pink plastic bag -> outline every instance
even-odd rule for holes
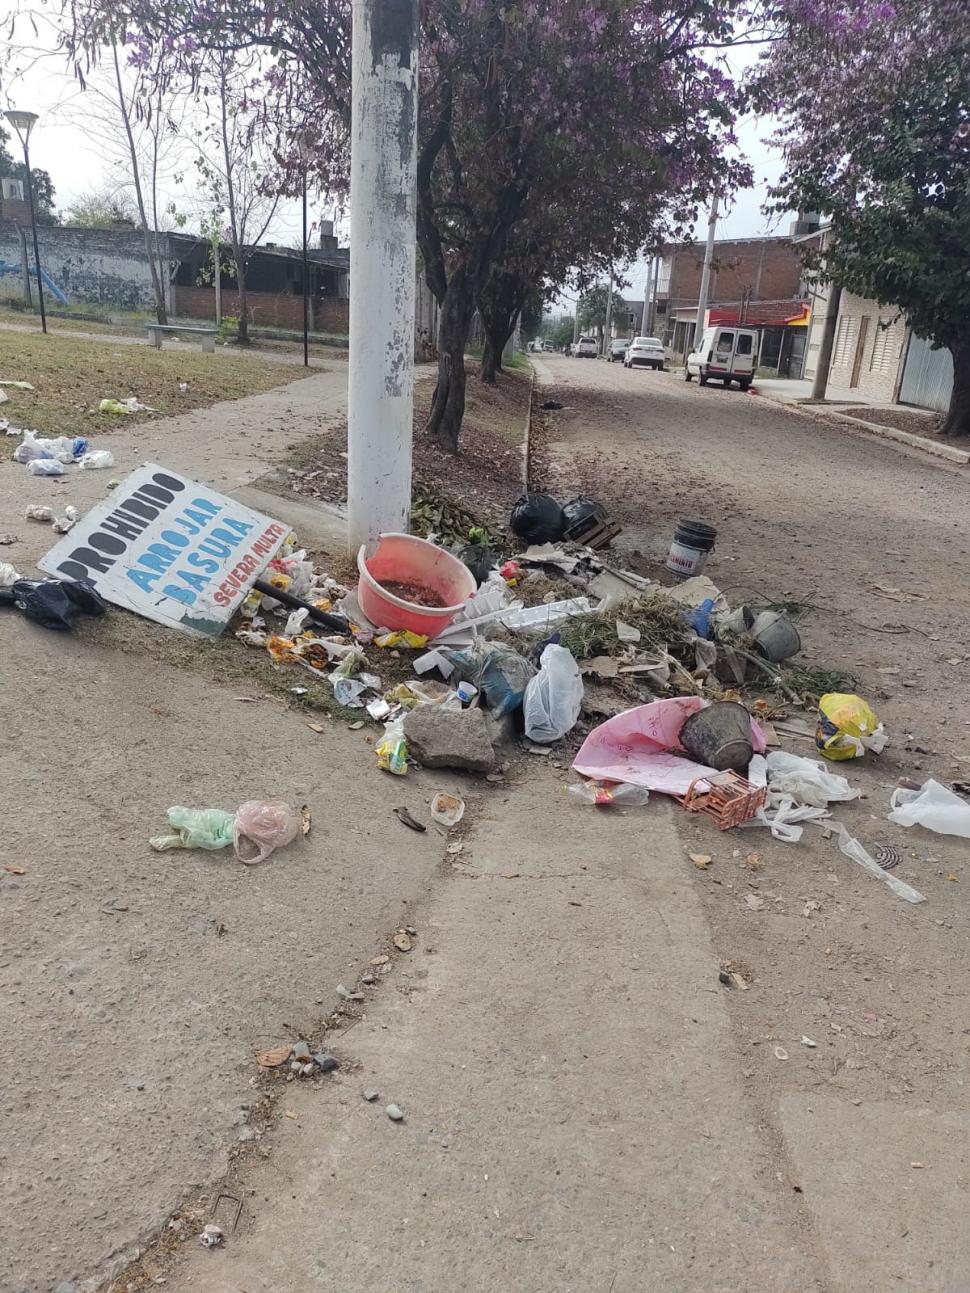
[[[273,851],[290,843],[302,829],[300,814],[284,802],[246,801],[237,811],[233,829],[233,841],[237,859],[248,865],[257,864],[268,858]],[[257,853],[251,852],[254,846]]]
[[[684,795],[694,780],[713,774],[715,770],[690,760],[680,742],[679,735],[686,719],[699,710],[707,708],[710,702],[700,697],[675,697],[632,708],[604,722],[590,733],[574,761],[573,769],[590,778],[634,784],[672,795]],[[751,729],[753,749],[758,753],[766,750],[764,734],[753,719]]]

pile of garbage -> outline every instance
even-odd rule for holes
[[[31,474],[41,476],[63,476],[69,466],[76,465],[81,469],[94,470],[108,468],[114,465],[114,456],[108,450],[91,450],[86,437],[43,437],[31,430],[14,429],[7,426],[6,435],[21,435],[21,442],[13,452],[13,461],[26,465]]]

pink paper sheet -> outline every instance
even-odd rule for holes
[[[716,773],[714,769],[693,762],[686,754],[679,740],[680,729],[689,716],[711,704],[701,697],[676,697],[656,701],[631,709],[604,722],[590,733],[573,762],[573,769],[587,777],[634,784],[671,795],[684,795],[694,780]],[[764,735],[756,722],[751,720],[752,741],[755,752],[762,752],[766,749]]]

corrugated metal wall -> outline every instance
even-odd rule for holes
[[[948,409],[953,383],[953,363],[950,351],[944,348],[933,350],[929,341],[914,334],[910,338],[899,396],[899,402],[946,413]]]

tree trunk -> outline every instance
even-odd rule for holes
[[[236,256],[234,260],[237,285],[237,295],[239,312],[237,327],[237,341],[241,346],[250,344],[245,260],[240,256]]]
[[[474,311],[474,301],[466,270],[463,265],[453,272],[440,307],[438,333],[438,378],[425,431],[442,449],[457,454],[459,435],[465,407],[466,378],[464,364],[464,352]]]
[[[947,437],[960,438],[970,437],[970,340],[950,348],[953,359],[953,385],[948,412],[942,428],[942,434]]]
[[[483,384],[495,385],[497,372],[501,369],[501,352],[496,350],[490,337],[486,334],[481,360],[480,379]]]

